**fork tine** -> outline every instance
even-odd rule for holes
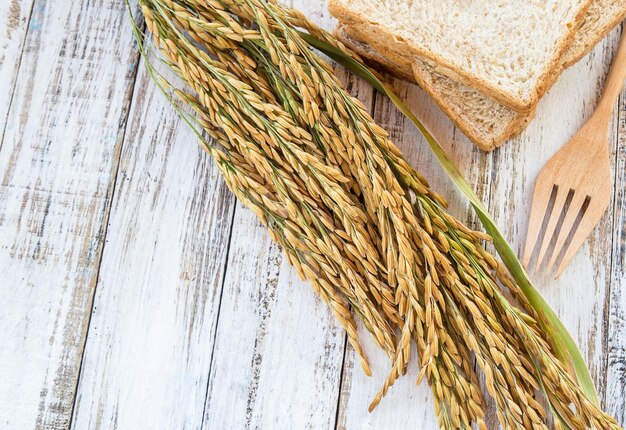
[[[525,243],[524,253],[522,261],[524,267],[528,267],[529,262],[536,244],[547,208],[549,204],[553,188],[546,189],[538,178],[535,188],[534,194],[531,207],[531,210]]]
[[[537,272],[543,261],[543,259],[554,234],[557,223],[560,217],[569,192],[562,187],[557,186],[557,194],[549,219],[546,230],[542,239],[541,247],[535,267],[535,273]]]
[[[556,276],[558,278],[575,254],[585,241],[589,234],[593,229],[607,210],[609,202],[607,199],[606,205],[592,199],[589,203],[587,210],[583,216],[579,225],[568,247],[561,263],[557,271]]]
[[[551,271],[553,266],[561,252],[564,244],[571,231],[576,220],[585,201],[586,197],[584,193],[578,192],[574,192],[572,199],[557,238],[553,252],[546,270]]]

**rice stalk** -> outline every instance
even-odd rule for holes
[[[417,344],[419,380],[426,377],[433,391],[440,428],[485,428],[484,415],[485,404],[472,363],[474,358],[485,377],[488,394],[494,399],[501,424],[504,428],[547,429],[547,414],[540,405],[538,391],[542,391],[561,420],[573,428],[619,428],[615,421],[592,404],[556,357],[548,339],[516,283],[501,264],[482,245],[487,235],[472,231],[445,211],[445,202],[411,166],[358,100],[349,95],[328,66],[298,32],[302,30],[360,60],[330,35],[309,22],[302,14],[272,1],[250,0],[140,0],[147,26],[164,61],[188,86],[173,89],[180,101],[196,111],[196,121],[213,140],[204,142],[205,149],[215,160],[231,191],[260,218],[302,278],[310,280],[315,291],[332,309],[361,360],[365,373],[371,372],[357,335],[354,314],[360,319],[390,360],[390,373],[369,408],[374,408],[411,363],[411,343]],[[502,293],[507,289],[520,305],[515,307]]]

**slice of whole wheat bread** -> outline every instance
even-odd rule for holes
[[[434,99],[440,107],[471,140],[484,151],[493,149],[520,132],[532,118],[533,115],[519,114],[499,104],[492,99],[473,89],[457,82],[437,72],[435,68],[427,63],[414,58],[413,76],[411,76],[411,60],[402,48],[401,44],[397,44],[387,50],[384,56],[372,46],[360,41],[364,36],[358,30],[341,25],[336,31],[337,36],[347,45],[369,61],[373,61],[397,76],[412,82],[416,82]],[[590,7],[574,43],[564,55],[560,69],[568,67],[576,62],[592,49],[606,34],[626,17],[626,0],[595,0]]]
[[[569,48],[592,0],[336,0],[329,0],[329,11],[343,23],[355,28],[366,27],[372,29],[374,35],[382,44],[389,45],[401,42],[408,53],[436,64],[440,72],[464,84],[477,88],[507,106],[519,111],[528,111],[534,108],[540,98],[558,75],[561,56]]]
[[[358,40],[360,35],[354,29],[339,25],[335,31],[335,35],[347,46],[369,62],[389,72],[410,82],[418,83],[435,101],[445,114],[450,117],[460,130],[481,149],[485,151],[491,151],[521,131],[526,123],[532,118],[532,114],[517,112],[503,106],[493,99],[475,90],[436,72],[433,68],[422,61],[405,56],[396,54],[391,58],[382,55],[371,46]],[[414,75],[412,61],[418,69]]]

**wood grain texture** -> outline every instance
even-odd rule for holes
[[[39,2],[35,4],[25,44],[13,99],[0,152],[0,300],[3,310],[0,314],[0,412],[3,427],[13,429],[42,428],[57,429],[66,428],[69,421],[103,240],[104,230],[137,58],[124,5],[116,1],[84,2]]]
[[[73,428],[197,428],[201,426],[224,268],[235,201],[212,161],[196,143],[197,139],[189,127],[182,121],[143,68],[136,85],[102,259],[74,414]]]
[[[252,212],[239,205],[236,210],[213,357],[207,401],[204,429],[245,429],[300,428],[315,429],[330,428],[334,422],[336,402],[343,352],[344,334],[328,309],[314,294],[309,285],[301,280],[283,257],[282,251],[270,240],[266,230]]]
[[[17,76],[22,57],[24,43],[26,36],[29,20],[34,0],[5,0],[0,3],[0,101],[0,146],[1,144],[7,116],[12,100]],[[34,31],[37,31],[38,21],[34,20],[31,25],[34,25]]]
[[[616,153],[613,222],[611,285],[609,307],[606,358],[607,362],[606,379],[606,405],[607,411],[618,419],[622,424],[626,423],[626,278],[626,93],[622,93],[618,114],[618,140]]]

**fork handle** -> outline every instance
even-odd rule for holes
[[[604,91],[596,109],[596,114],[603,116],[610,117],[613,108],[618,97],[622,90],[626,76],[626,26],[622,31],[621,40],[606,82]]]

